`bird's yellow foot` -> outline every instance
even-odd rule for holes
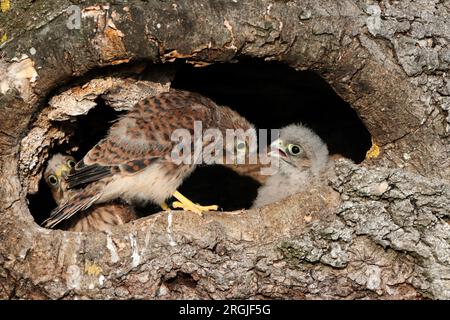
[[[161,205],[160,203],[160,207],[165,211],[171,210],[170,209],[169,205],[167,205],[164,201]]]
[[[173,208],[178,208],[182,209],[186,211],[191,211],[196,213],[202,216],[202,213],[206,211],[215,211],[219,210],[217,205],[203,206],[191,202],[191,204],[184,204],[178,201],[174,201],[172,204]]]
[[[218,210],[218,206],[216,205],[203,206],[194,203],[177,191],[172,195],[179,201],[174,201],[172,204],[173,208],[180,208],[186,211],[191,211],[196,213],[202,216],[202,212],[210,211],[214,211]]]

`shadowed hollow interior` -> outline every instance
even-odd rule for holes
[[[226,105],[236,110],[259,128],[279,128],[292,123],[302,123],[314,130],[327,144],[331,154],[339,154],[358,163],[364,160],[365,154],[371,145],[370,135],[364,125],[350,105],[341,99],[321,77],[310,71],[297,71],[283,64],[246,59],[238,63],[216,64],[200,68],[180,62],[166,65],[168,72],[175,67],[176,72],[172,87],[197,92],[210,98],[220,105]],[[194,201],[203,204],[217,204],[224,210],[233,210],[250,207],[257,194],[260,183],[249,176],[240,175],[225,166],[200,166],[180,187],[180,191]],[[90,110],[87,115],[78,117],[73,137],[69,145],[62,145],[50,151],[51,154],[59,152],[65,153],[75,145],[79,149],[71,154],[78,160],[106,134],[111,124],[120,114],[106,105],[102,99],[98,98],[96,107]],[[49,189],[42,179],[36,195],[29,195],[30,209],[37,223],[43,221],[55,206]],[[152,205],[138,210],[142,216],[159,211],[157,207]],[[152,65],[143,72],[151,77]],[[158,72],[164,71],[165,65],[158,67]]]

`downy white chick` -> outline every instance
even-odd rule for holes
[[[276,173],[268,177],[266,183],[259,188],[257,197],[253,203],[253,207],[260,207],[277,201],[285,198],[289,196],[305,190],[313,183],[319,181],[321,174],[328,169],[329,155],[327,147],[320,137],[311,130],[300,124],[292,124],[280,129],[280,137],[271,144],[271,151],[268,156],[279,158],[279,167]]]

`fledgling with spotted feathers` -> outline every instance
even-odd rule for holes
[[[177,191],[183,181],[196,167],[196,163],[175,163],[171,157],[171,152],[176,144],[171,138],[171,134],[177,129],[185,129],[193,135],[196,121],[201,121],[203,130],[219,129],[225,137],[227,129],[254,130],[252,125],[244,118],[230,108],[216,105],[212,100],[195,93],[171,89],[171,90],[140,101],[125,115],[112,125],[107,136],[96,144],[72,170],[67,179],[69,188],[78,188],[70,198],[59,205],[43,224],[47,227],[53,227],[62,221],[94,205],[107,202],[120,198],[130,203],[154,202],[167,211],[166,200],[172,196],[178,200],[172,203],[173,207],[199,213],[210,210],[217,210],[217,206],[202,206],[192,202]],[[220,141],[203,141],[204,148],[220,144],[224,154],[230,154],[229,145],[222,146]]]
[[[308,128],[300,124],[292,124],[280,129],[280,137],[271,144],[271,151],[268,156],[279,158],[279,167],[277,172],[268,177],[264,185],[259,188],[257,197],[253,203],[253,207],[261,207],[270,203],[276,202],[289,196],[305,190],[313,183],[321,179],[321,175],[328,170],[329,164],[329,155],[327,146],[318,135]]]
[[[114,226],[124,224],[133,220],[137,219],[137,216],[132,208],[128,205],[117,203],[108,203],[95,205],[88,209],[79,213],[77,216],[60,224],[60,228],[64,230],[79,232],[100,231],[108,231]],[[71,156],[57,153],[48,162],[47,166],[44,172],[44,179],[50,189],[55,202],[59,205],[71,197],[75,191],[68,189],[67,177],[71,169],[75,167],[77,161]]]

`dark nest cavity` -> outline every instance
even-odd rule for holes
[[[367,151],[371,145],[371,138],[367,129],[351,106],[339,97],[325,80],[312,71],[297,71],[281,63],[246,60],[236,63],[216,64],[200,68],[196,68],[191,65],[179,62],[165,65],[150,66],[138,77],[151,79],[153,72],[161,73],[166,69],[171,74],[176,70],[172,87],[197,92],[210,98],[218,104],[229,106],[244,116],[258,128],[279,128],[292,123],[301,123],[313,129],[327,144],[331,154],[339,154],[358,163],[364,160]],[[228,211],[249,208],[256,197],[258,188],[262,184],[253,178],[223,166],[199,166],[178,190],[195,202],[207,205],[216,203],[223,210]],[[78,149],[71,153],[78,161],[101,139],[106,135],[110,125],[124,112],[116,112],[106,104],[102,99],[98,98],[96,107],[90,110],[86,115],[77,117],[76,121],[69,124],[73,134],[69,144],[55,147],[50,153],[68,153],[75,145]],[[38,193],[28,196],[31,211],[37,223],[41,223],[56,205],[45,182],[41,179]],[[157,206],[151,205],[138,209],[139,215],[143,216],[160,211]],[[54,125],[68,125],[63,122]]]

